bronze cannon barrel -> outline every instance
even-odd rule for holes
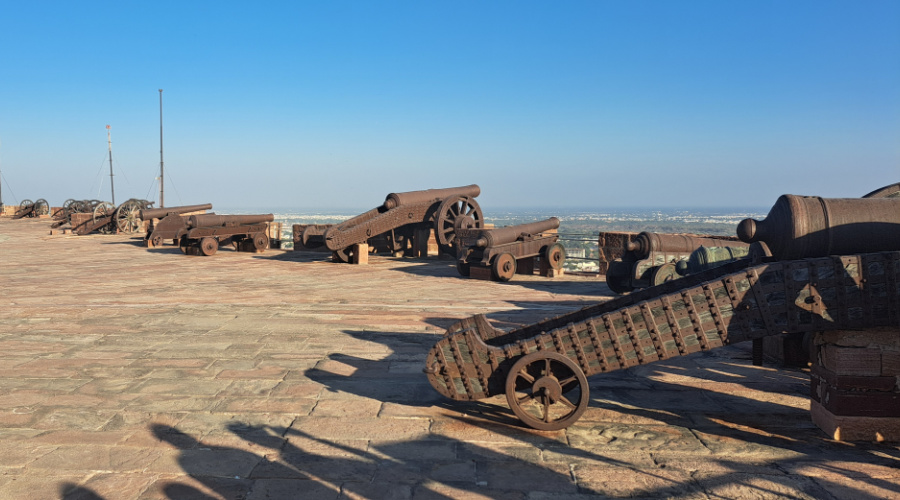
[[[274,221],[274,214],[254,214],[252,215],[193,215],[189,217],[188,225],[193,228],[202,227],[208,227],[223,226],[229,224],[251,224]]]
[[[182,214],[204,210],[208,210],[212,208],[212,204],[202,204],[200,205],[179,206],[149,209],[143,209],[139,211],[139,219],[146,220],[156,218],[162,218],[171,213]]]
[[[681,253],[688,254],[701,246],[714,247],[724,246],[723,239],[701,237],[679,234],[673,234],[642,232],[634,240],[626,244],[626,250],[635,253],[639,259],[647,258],[651,252]],[[729,245],[736,243],[736,246],[745,246],[739,242],[729,242]]]
[[[896,250],[900,250],[900,198],[824,198],[813,196],[781,195],[764,220],[745,219],[738,225],[737,235],[744,242],[764,242],[769,248],[773,256],[779,259],[797,259]]]
[[[440,200],[455,195],[460,196],[477,197],[480,193],[479,185],[473,184],[472,185],[450,188],[436,189],[432,189],[399,193],[390,193],[386,198],[383,207],[387,209],[392,209],[402,205],[421,203]]]
[[[488,230],[482,230],[480,235],[475,244],[479,247],[490,247],[515,242],[523,234],[535,234],[559,228],[559,219],[555,217],[550,218],[542,221]]]

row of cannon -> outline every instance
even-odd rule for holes
[[[332,252],[332,261],[344,263],[357,261],[362,247],[369,251],[413,255],[427,253],[427,241],[432,233],[439,253],[457,259],[457,269],[461,275],[509,282],[516,273],[532,275],[537,265],[544,276],[552,276],[561,272],[565,259],[565,250],[558,240],[559,220],[555,217],[533,223],[488,230],[485,225],[483,212],[475,198],[480,195],[480,186],[473,184],[465,186],[388,194],[381,205],[339,224],[298,224],[293,226],[294,250],[309,250],[324,249]]]

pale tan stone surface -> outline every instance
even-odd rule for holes
[[[749,347],[738,346],[590,378],[592,402],[582,419],[565,431],[539,432],[520,427],[502,397],[468,403],[448,401],[431,388],[421,371],[426,353],[452,321],[481,312],[503,327],[528,323],[610,298],[608,288],[595,278],[565,275],[555,279],[519,276],[507,284],[461,278],[450,261],[371,257],[366,267],[328,263],[328,255],[272,250],[258,255],[224,249],[211,258],[185,256],[171,245],[149,250],[130,237],[47,235],[47,221],[0,221],[0,498],[180,499],[185,498],[479,498],[569,500],[603,497],[748,498],[900,498],[900,450],[895,444],[835,443],[812,424],[808,408],[809,377],[804,371],[751,366]]]

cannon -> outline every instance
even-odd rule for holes
[[[624,247],[620,257],[609,263],[606,275],[606,283],[613,292],[620,294],[630,292],[636,289],[654,286],[679,277],[675,268],[678,261],[687,259],[693,251],[701,246],[714,247],[726,246],[737,247],[749,246],[734,237],[722,236],[709,236],[685,234],[670,234],[643,232],[635,236],[622,240]]]
[[[458,220],[466,220],[465,225],[470,228],[483,228],[483,216],[480,208],[474,198],[480,194],[480,188],[475,184],[467,186],[389,194],[382,205],[339,224],[324,228],[321,236],[316,235],[314,230],[310,230],[310,239],[321,237],[328,249],[332,251],[334,262],[351,262],[357,245],[367,242],[370,238],[383,235],[394,252],[405,250],[417,230],[433,230],[441,253],[455,255],[455,232],[459,227]]]
[[[198,205],[181,206],[158,208],[149,208],[138,210],[137,217],[143,221],[151,221],[145,236],[146,245],[150,248],[161,246],[164,240],[171,240],[176,241],[188,231],[188,222],[186,214],[208,210],[212,208],[212,204],[200,204]]]
[[[210,256],[215,254],[221,244],[230,243],[239,251],[263,252],[269,246],[268,229],[268,223],[274,221],[274,214],[236,215],[192,215],[187,217],[187,231],[179,237],[179,245],[184,254]]]
[[[691,253],[688,259],[678,261],[675,266],[675,270],[679,276],[685,276],[723,265],[735,260],[747,257],[750,253],[750,247],[732,247],[728,246],[714,247],[701,246]]]
[[[565,250],[558,240],[558,235],[555,231],[559,226],[559,219],[552,217],[543,221],[494,229],[474,229],[460,228],[455,231],[459,248],[457,268],[461,275],[492,279],[498,281],[508,281],[518,272],[522,274],[533,274],[535,257],[539,258],[542,276],[550,276],[561,270],[565,260]]]
[[[567,314],[508,331],[496,329],[480,314],[453,324],[427,354],[424,371],[433,388],[450,399],[472,402],[504,393],[511,410],[524,424],[540,430],[559,430],[577,421],[589,404],[589,376],[718,348],[730,344],[787,334],[900,327],[900,247],[883,249],[900,231],[900,222],[883,221],[867,225],[865,216],[855,220],[854,239],[840,241],[841,255],[828,255],[836,243],[824,237],[810,239],[807,233],[792,231],[804,216],[794,211],[784,220],[779,206],[766,219],[767,223],[742,221],[744,234],[761,235],[748,226],[766,227],[762,234],[780,250],[774,256],[757,259],[745,258]],[[851,205],[818,201],[832,220],[850,220]],[[838,228],[826,222],[815,227]],[[792,256],[781,261],[779,255]]]
[[[27,217],[31,218],[49,214],[49,203],[44,199],[40,199],[33,201],[26,199],[20,203],[19,208],[13,216],[13,219],[19,219]]]
[[[764,220],[745,219],[739,223],[737,230],[738,237],[746,243],[764,242],[774,257],[781,259],[792,259],[804,256],[814,257],[845,254],[854,249],[865,252],[875,252],[900,248],[900,233],[895,229],[900,222],[900,197],[839,198],[823,198],[812,196],[782,195],[776,202]]]

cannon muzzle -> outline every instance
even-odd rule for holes
[[[485,248],[514,242],[518,240],[521,235],[526,234],[536,234],[556,229],[559,227],[559,218],[552,217],[543,221],[488,230],[482,230],[481,234],[475,243],[475,246]]]
[[[737,226],[737,235],[744,242],[765,242],[775,257],[781,260],[900,250],[900,198],[834,198],[830,199],[812,196],[781,195],[764,220],[745,219]]]
[[[402,205],[428,202],[441,200],[455,195],[460,196],[477,197],[480,193],[479,185],[473,184],[471,185],[451,188],[437,189],[432,189],[399,193],[390,193],[386,198],[383,207],[389,210]]]
[[[159,219],[173,213],[178,214],[182,214],[204,210],[208,210],[212,208],[212,204],[202,204],[200,205],[179,206],[150,209],[143,209],[139,211],[139,218],[143,220],[154,219],[154,218]]]
[[[188,226],[192,228],[205,227],[212,227],[229,225],[248,224],[253,224],[265,222],[270,222],[274,221],[274,214],[255,214],[253,215],[193,215],[189,217]]]

